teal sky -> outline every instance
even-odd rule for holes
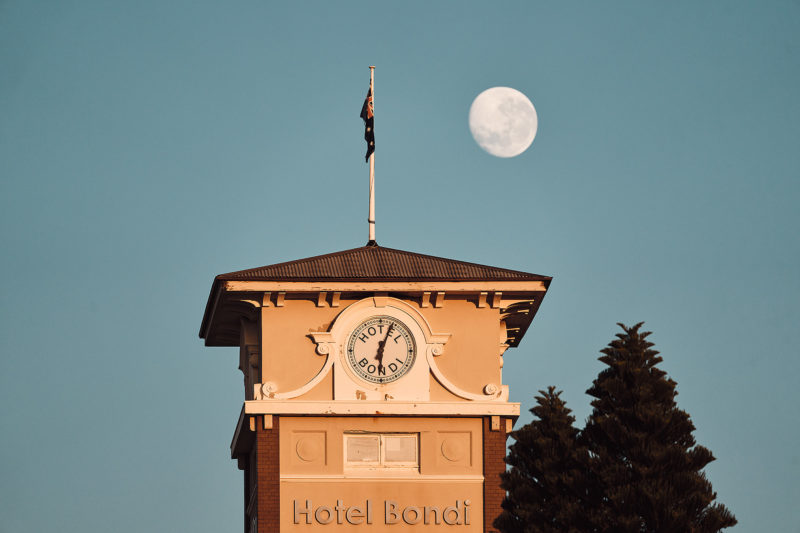
[[[552,287],[520,347],[506,352],[505,377],[528,422],[533,394],[551,384],[560,388],[581,425],[591,409],[585,391],[603,366],[596,357],[618,331],[616,323],[645,321],[670,376],[678,382],[678,402],[698,426],[695,437],[718,457],[706,470],[720,499],[737,515],[741,532],[797,531],[800,465],[798,417],[800,263],[800,4],[788,1],[640,2],[168,2],[0,1],[0,403],[0,531],[218,532],[241,529],[242,477],[228,451],[243,396],[236,349],[204,348],[197,334],[213,275],[360,246],[367,242],[367,169],[360,112],[372,64],[376,65],[377,239],[384,246],[554,276]],[[498,84],[515,88],[528,95],[538,111],[539,131],[531,148],[516,159],[498,159],[483,152],[471,139],[466,119],[473,97]]]

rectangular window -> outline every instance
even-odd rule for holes
[[[380,464],[380,435],[362,436],[350,435],[346,437],[347,463],[361,465],[373,465]]]
[[[417,439],[416,435],[382,435],[383,449],[383,456],[384,462],[388,464],[407,465],[417,465]]]
[[[350,468],[363,468],[384,469],[388,468],[415,469],[419,467],[418,440],[418,434],[387,433],[383,434],[367,433],[344,433],[345,447],[345,467]]]

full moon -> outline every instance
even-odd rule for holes
[[[469,125],[471,133],[477,144],[488,153],[497,157],[508,158],[519,155],[530,146],[536,134],[538,126],[538,119],[536,111],[532,103],[521,91],[507,87],[493,87],[482,92],[474,99],[469,112]]]

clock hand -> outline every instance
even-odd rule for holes
[[[393,328],[394,324],[391,324],[387,330],[387,333],[385,337],[382,341],[379,341],[377,353],[375,358],[378,362],[378,371],[380,372],[383,368],[382,362],[384,349],[387,341],[391,332]]]
[[[379,341],[378,348],[375,358],[378,362],[378,369],[380,370],[382,368],[383,350],[384,352],[385,341]]]

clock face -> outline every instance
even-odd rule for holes
[[[356,326],[348,338],[346,349],[348,364],[358,377],[370,383],[381,384],[389,383],[398,379],[408,372],[414,364],[416,356],[416,347],[414,339],[406,325],[394,317],[382,315],[368,318]]]

